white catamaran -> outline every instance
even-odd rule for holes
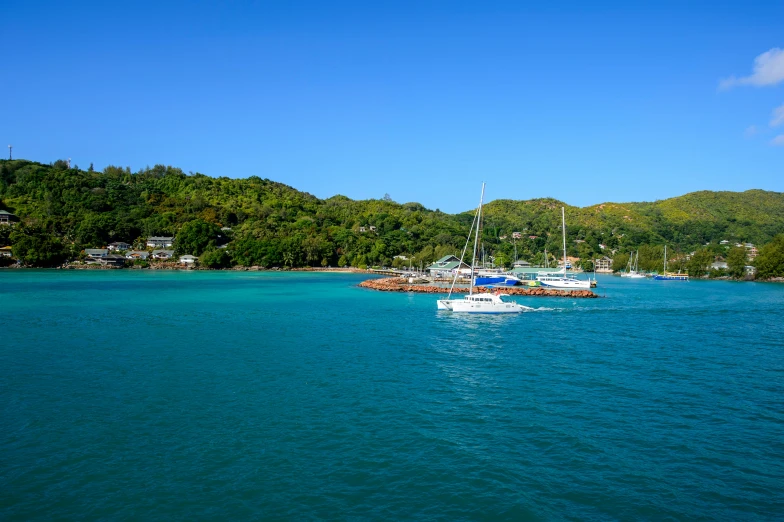
[[[569,290],[576,289],[585,289],[590,290],[592,283],[588,280],[580,280],[573,276],[567,276],[566,272],[567,266],[566,246],[565,223],[565,208],[562,206],[562,222],[563,244],[563,268],[560,273],[540,272],[537,275],[537,279],[542,286],[557,289],[565,289]]]
[[[470,278],[469,294],[460,299],[452,299],[452,294],[459,271],[456,271],[448,297],[437,301],[437,309],[455,312],[495,314],[504,313],[520,313],[526,308],[514,302],[504,300],[505,294],[497,293],[480,293],[474,294],[474,268],[476,264],[477,249],[485,184],[483,183],[479,206],[467,238],[466,244],[461,255],[461,265],[471,237],[471,231],[475,232]]]

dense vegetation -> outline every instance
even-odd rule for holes
[[[101,172],[71,168],[62,160],[48,165],[23,160],[0,161],[0,207],[19,216],[23,223],[0,231],[0,244],[11,244],[16,257],[31,266],[51,266],[78,255],[85,248],[103,246],[115,240],[141,245],[149,235],[174,235],[176,252],[198,255],[206,266],[223,267],[232,265],[291,266],[395,265],[409,262],[393,257],[405,254],[415,264],[427,264],[446,254],[460,253],[474,211],[453,215],[427,209],[417,203],[398,204],[388,197],[377,200],[355,201],[340,195],[323,200],[276,182],[254,176],[246,179],[216,178],[159,165],[132,173],[129,168],[108,167]],[[729,255],[718,241],[767,243],[784,230],[784,194],[755,190],[744,192],[700,192],[652,203],[603,204],[584,208],[572,207],[549,198],[524,201],[496,200],[486,205],[482,244],[499,265],[513,261],[515,248],[519,258],[540,263],[544,251],[560,253],[560,206],[566,206],[569,255],[580,257],[589,268],[591,259],[618,249],[615,265],[625,266],[624,253],[640,248],[640,269],[660,270],[663,257],[662,246],[666,243],[674,261],[690,271],[703,271],[717,255]],[[513,231],[522,232],[522,239],[512,241]],[[687,264],[682,254],[696,251]]]

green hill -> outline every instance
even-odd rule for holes
[[[425,264],[445,254],[458,252],[464,245],[473,210],[453,215],[427,209],[417,203],[400,204],[387,200],[355,201],[340,195],[323,200],[280,183],[253,176],[245,179],[215,178],[160,165],[133,173],[128,168],[108,167],[102,172],[69,168],[62,160],[49,165],[23,160],[0,160],[0,208],[18,215],[23,223],[15,227],[0,227],[0,243],[11,243],[17,256],[32,264],[44,265],[75,257],[85,248],[103,246],[114,241],[140,243],[149,235],[175,235],[177,251],[205,255],[204,261],[217,266],[231,264],[275,266],[392,264],[395,255],[415,256],[415,263]],[[723,240],[765,243],[784,230],[784,194],[753,190],[744,192],[698,192],[651,203],[605,203],[579,209],[550,198],[525,201],[497,200],[486,204],[483,240],[486,250],[499,259],[511,260],[516,246],[519,257],[534,260],[546,248],[551,252],[560,250],[560,206],[566,207],[570,255],[591,258],[613,249],[628,249],[643,245],[670,244],[675,252]],[[512,232],[523,232],[523,239],[512,242]]]

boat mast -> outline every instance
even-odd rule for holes
[[[474,281],[474,268],[476,261],[477,248],[478,242],[478,238],[479,230],[481,226],[481,216],[485,184],[483,181],[478,212],[477,217],[477,224],[475,234],[475,240],[473,248],[473,256],[471,268],[470,278],[470,282],[469,295],[472,295],[473,291]]]
[[[562,219],[563,241],[563,255],[564,255],[563,259],[564,259],[563,269],[564,277],[566,274],[566,247],[565,224],[565,207],[562,207]]]
[[[666,271],[667,255],[667,248],[665,243],[664,252],[664,270],[663,275],[667,276],[666,275]]]

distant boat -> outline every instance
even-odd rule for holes
[[[521,283],[521,280],[513,275],[504,273],[494,274],[485,273],[483,274],[478,274],[475,278],[474,286],[488,286],[492,285],[499,286],[515,286]]]
[[[658,280],[667,280],[688,281],[689,278],[688,274],[680,273],[667,273],[667,248],[665,244],[664,251],[664,267],[663,274],[654,276],[653,279]]]
[[[636,251],[636,258],[634,253],[631,254],[626,272],[620,275],[621,277],[630,278],[643,278],[647,277],[643,274],[639,273],[638,265],[639,263],[639,251]]]
[[[538,272],[537,279],[542,286],[550,288],[571,290],[576,289],[585,289],[590,290],[592,283],[588,280],[580,280],[573,276],[567,276],[566,272],[568,263],[566,255],[565,215],[565,208],[562,206],[562,223],[563,245],[563,266],[561,272]]]
[[[473,248],[473,257],[471,266],[469,294],[460,299],[451,299],[452,291],[457,278],[456,272],[447,299],[437,300],[437,309],[465,313],[481,313],[488,314],[511,313],[520,313],[525,308],[513,301],[504,301],[506,296],[498,291],[494,293],[482,293],[474,294],[475,278],[475,270],[477,249],[485,184],[483,182],[479,206],[467,239],[466,244],[461,255],[461,263],[462,263],[471,235],[472,229],[476,226]]]

